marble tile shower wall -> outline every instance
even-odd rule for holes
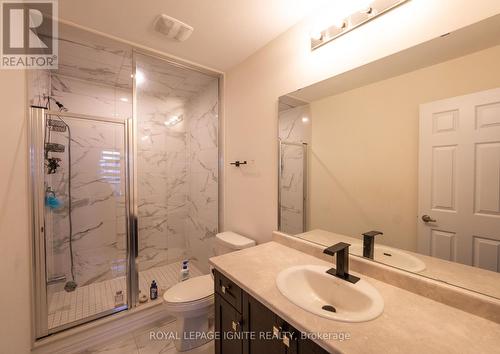
[[[140,271],[188,258],[196,262],[199,269],[208,273],[208,258],[213,255],[213,241],[218,225],[218,92],[217,79],[189,101],[178,106],[172,106],[169,100],[160,99],[155,95],[146,91],[138,95],[138,126],[139,130],[138,149],[138,163],[139,253],[138,262]],[[174,114],[183,116],[183,121],[171,127],[165,126],[164,122]]]
[[[218,183],[219,179],[218,170],[219,153],[218,144],[218,80],[214,80],[204,90],[187,104],[186,114],[188,122],[189,171],[188,178],[189,188],[187,197],[188,205],[188,216],[186,223],[187,246],[191,257],[197,261],[198,269],[208,273],[208,260],[214,253],[214,241],[218,228]]]
[[[213,255],[213,242],[218,226],[218,80],[214,80],[194,98],[175,108],[184,116],[184,121],[170,129],[163,124],[174,108],[166,97],[144,92],[138,98],[138,158],[139,254],[138,263],[141,271],[187,258],[195,260],[202,271],[208,272],[208,258]],[[125,274],[126,242],[123,186],[112,183],[103,176],[100,163],[104,151],[118,154],[121,166],[119,174],[123,181],[123,144],[121,128],[105,123],[91,123],[71,119],[72,135],[73,243],[76,281],[80,285],[106,280]],[[30,77],[29,95],[31,104],[45,105],[43,97],[49,94],[62,103],[70,112],[103,117],[121,117],[128,118],[132,117],[131,92],[124,89],[43,71],[35,71]],[[47,212],[48,235],[47,264],[49,278],[60,275],[71,278],[69,247],[68,211],[66,202],[60,210]],[[62,200],[67,201],[68,170],[64,160],[58,174],[51,175],[47,182]],[[53,133],[53,141],[67,145],[67,134]]]
[[[186,247],[183,222],[187,215],[186,195],[188,186],[187,179],[187,162],[186,121],[171,127],[166,127],[165,122],[172,114],[173,109],[179,114],[183,107],[174,106],[164,97],[155,95],[151,92],[139,90],[137,98],[138,130],[138,147],[137,156],[139,251],[138,262],[140,271],[167,264],[186,257]]]

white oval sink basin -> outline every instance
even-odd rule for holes
[[[305,265],[288,268],[279,273],[276,282],[281,293],[293,303],[307,311],[325,318],[345,322],[362,322],[374,319],[382,313],[384,308],[384,302],[378,291],[370,284],[362,279],[355,284],[326,273],[331,267]]]
[[[381,263],[408,271],[413,272],[420,272],[426,269],[425,264],[423,261],[416,257],[400,250],[393,248],[381,245],[375,245],[374,252],[374,260]],[[363,246],[359,244],[352,244],[349,249],[350,254],[361,256],[363,255]]]

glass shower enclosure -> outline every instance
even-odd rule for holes
[[[178,282],[182,261],[189,260],[191,277],[209,273],[208,260],[213,254],[215,236],[219,228],[219,173],[221,157],[219,146],[219,74],[186,65],[118,43],[107,38],[60,24],[60,64],[58,70],[34,73],[30,83],[29,149],[31,165],[30,184],[33,251],[35,340],[66,329],[126,310],[160,304],[162,293]],[[159,298],[150,300],[149,288],[153,280],[158,284]]]
[[[129,127],[128,120],[109,119],[32,108],[30,116],[30,145],[32,180],[30,186],[34,206],[32,210],[35,258],[37,262],[35,278],[39,281],[37,288],[41,290],[35,300],[41,313],[37,317],[37,337],[43,336],[103,316],[127,309],[130,288],[126,279],[128,264],[128,199],[127,156]]]

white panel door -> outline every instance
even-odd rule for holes
[[[469,95],[457,97],[421,105],[420,110],[419,163],[419,189],[418,250],[424,254],[500,272],[500,89],[494,89]]]

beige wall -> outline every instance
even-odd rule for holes
[[[262,242],[270,240],[272,231],[277,227],[277,117],[278,97],[300,88],[365,64],[489,17],[500,12],[500,2],[496,0],[471,1],[467,0],[417,0],[409,3],[311,53],[308,35],[311,27],[311,20],[306,20],[293,27],[243,62],[228,72],[226,76],[225,117],[226,160],[225,171],[225,228],[239,232]],[[227,162],[237,159],[255,160],[254,165],[238,169],[228,166]]]
[[[30,270],[28,223],[27,166],[27,142],[26,95],[25,72],[14,70],[0,70],[0,103],[1,111],[0,148],[0,287],[0,354],[21,354],[29,352],[31,336],[30,305],[31,305]]]
[[[381,243],[415,251],[417,246],[418,138],[419,104],[493,88],[500,87],[500,72],[497,67],[500,62],[500,45],[477,53],[419,70],[340,94],[322,99],[311,104],[312,126],[312,152],[310,178],[310,220],[312,229],[322,229],[356,237],[367,231],[376,229],[384,232],[384,236],[379,239]]]

